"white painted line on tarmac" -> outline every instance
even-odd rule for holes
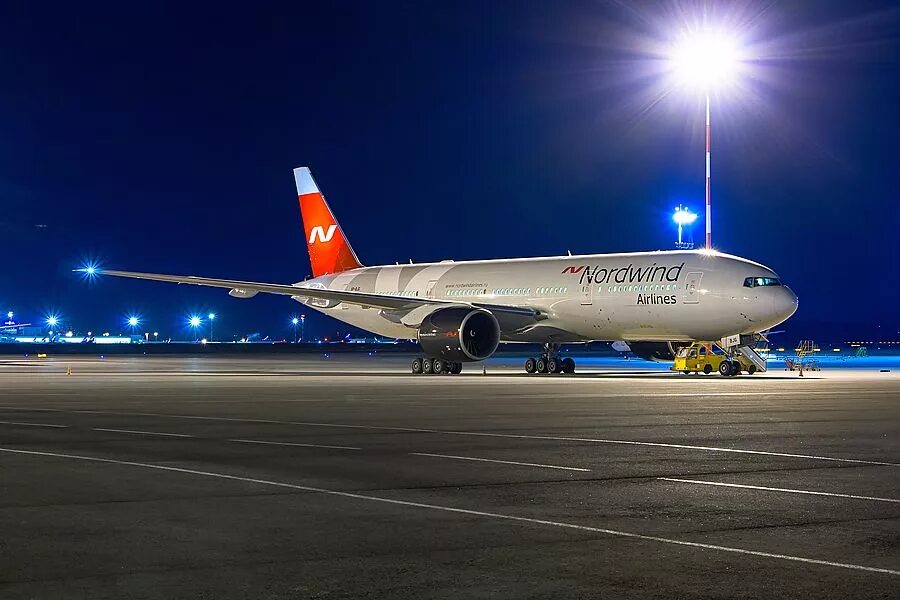
[[[50,424],[40,423],[22,422],[4,421],[0,421],[0,424],[19,426],[41,427],[56,428],[65,428],[69,427],[68,425]]]
[[[584,468],[521,462],[482,458],[426,453],[411,452],[410,455],[453,459],[469,461],[496,463],[520,466],[534,467],[585,472],[590,472],[590,469]]]
[[[570,441],[574,442],[670,448],[725,453],[782,457],[831,462],[880,466],[900,467],[900,463],[806,454],[695,445],[645,441],[542,435],[510,434],[487,432],[443,430],[420,428],[313,422],[284,421],[268,419],[253,419],[196,415],[180,415],[160,413],[86,410],[72,410],[43,408],[38,410],[50,412],[128,416],[147,416],[167,418],[254,423],[261,423],[315,427],[325,427],[385,431],[412,432],[446,435],[488,437],[508,439],[528,439],[552,441]],[[17,410],[28,410],[18,406]]]
[[[190,438],[194,437],[193,435],[173,433],[159,432],[146,431],[105,428],[93,428],[94,431],[109,432],[145,435]]]
[[[900,577],[900,570],[875,567],[789,555],[654,536],[576,524],[432,504],[421,503],[294,484],[170,466],[87,456],[16,449],[0,447],[0,452],[25,455],[61,458],[152,469],[296,490],[333,496],[400,506],[452,513],[580,531],[605,534],[612,536],[715,551],[824,566],[891,575]]]
[[[751,485],[730,483],[709,481],[675,478],[660,477],[659,480],[684,483],[747,489],[766,491],[790,493],[831,497],[865,500],[892,503],[900,503],[900,499],[896,499],[848,494],[835,493],[816,491]]]
[[[235,442],[253,444],[258,444],[284,446],[286,446],[320,448],[331,449],[356,450],[362,450],[358,447],[354,447],[333,445],[326,445],[302,443],[281,442],[243,439],[231,439],[230,442]]]

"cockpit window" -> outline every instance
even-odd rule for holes
[[[749,277],[744,279],[744,287],[754,288],[755,287],[776,286],[780,286],[782,285],[779,279],[771,277]]]

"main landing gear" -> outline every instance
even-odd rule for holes
[[[528,358],[525,362],[525,371],[528,373],[574,373],[575,369],[575,362],[571,357],[560,358],[558,352],[560,344],[545,344],[540,358]]]
[[[433,358],[425,358],[416,358],[411,361],[411,370],[413,374],[449,374],[456,375],[462,372],[462,362],[445,361],[441,359]]]

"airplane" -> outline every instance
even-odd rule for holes
[[[541,356],[525,360],[527,373],[574,373],[574,359],[559,355],[560,345],[596,341],[624,341],[638,357],[671,361],[681,345],[732,339],[727,349],[731,360],[723,361],[722,375],[738,375],[740,368],[737,352],[748,353],[759,334],[787,320],[797,310],[798,298],[772,270],[756,262],[711,250],[688,250],[440,262],[367,266],[362,264],[307,167],[293,170],[313,278],[296,283],[283,284],[100,269],[96,274],[224,288],[232,297],[246,299],[261,293],[285,295],[317,311],[380,336],[417,341],[426,356],[413,358],[410,370],[416,374],[461,373],[463,363],[482,361],[492,356],[501,342],[542,344]]]

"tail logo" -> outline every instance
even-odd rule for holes
[[[309,240],[309,244],[314,244],[318,241],[324,243],[329,242],[332,238],[337,227],[337,224],[331,224],[326,231],[322,225],[312,227],[310,233]]]

